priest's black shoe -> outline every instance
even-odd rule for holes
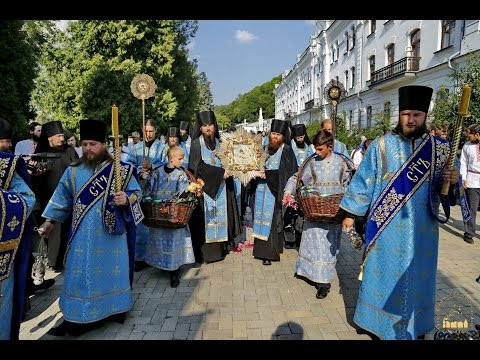
[[[474,242],[473,238],[466,236],[464,236],[463,239],[464,241],[470,244],[474,244]]]
[[[26,318],[26,316],[27,312],[31,310],[31,304],[29,296],[26,296],[25,299],[24,303],[24,307],[21,320],[23,322]]]
[[[172,288],[176,288],[179,284],[180,283],[179,276],[179,270],[175,270],[170,272],[170,283]]]
[[[72,336],[80,336],[90,331],[98,328],[103,326],[103,320],[98,321],[90,323],[81,324],[79,323],[75,323],[64,320],[61,324],[56,327],[50,329],[47,333],[54,336],[64,336],[68,334]]]
[[[110,320],[120,324],[124,324],[126,316],[126,315],[125,311],[124,313],[115,314],[110,316],[109,319]]]
[[[144,269],[149,266],[145,261],[135,261],[134,270],[136,272],[142,271]]]
[[[64,321],[61,324],[55,327],[54,327],[47,331],[47,334],[54,336],[64,336],[68,334],[68,322]]]
[[[38,291],[41,290],[45,290],[51,287],[55,284],[55,279],[45,279],[41,284],[37,285],[32,285],[28,290],[28,294],[31,295],[35,294],[37,290]]]
[[[376,341],[380,340],[380,338],[374,334],[362,328],[358,328],[356,331],[357,334],[362,335],[368,335],[371,339]]]
[[[316,295],[317,300],[318,299],[322,299],[326,298],[330,290],[331,289],[325,286],[319,286]]]
[[[262,264],[265,265],[271,265],[271,261],[266,259],[264,259],[263,261],[262,259]]]

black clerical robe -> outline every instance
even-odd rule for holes
[[[218,191],[222,182],[225,181],[227,197],[228,242],[209,243],[205,243],[205,229],[204,206],[203,196],[198,203],[190,219],[189,224],[192,240],[192,244],[196,261],[201,263],[204,262],[208,263],[223,260],[228,252],[233,249],[234,243],[234,238],[240,234],[241,228],[240,214],[239,214],[234,191],[233,178],[223,179],[225,171],[223,168],[207,164],[202,160],[200,141],[198,137],[191,142],[189,161],[189,170],[194,174],[195,178],[201,178],[205,181],[204,192],[214,199]]]
[[[283,223],[283,217],[286,210],[282,203],[284,189],[290,177],[297,172],[298,167],[295,155],[291,146],[284,144],[280,165],[278,170],[265,170],[267,186],[271,190],[275,197],[275,205],[270,233],[267,241],[254,238],[253,255],[255,258],[275,261],[280,261],[280,254],[283,253],[284,236]]]

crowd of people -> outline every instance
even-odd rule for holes
[[[480,125],[471,125],[466,131],[468,142],[463,146],[458,167],[447,167],[452,144],[439,133],[429,134],[426,121],[433,89],[423,86],[407,86],[399,88],[399,120],[392,132],[373,139],[365,139],[350,153],[345,144],[334,138],[332,120],[324,119],[312,140],[308,137],[305,125],[274,119],[263,143],[266,161],[258,176],[246,186],[233,177],[217,155],[222,141],[214,112],[209,110],[197,112],[195,124],[185,121],[169,128],[162,142],[158,137],[156,120],[148,118],[143,125],[143,140],[138,132],[131,133],[132,142],[121,148],[120,173],[116,168],[114,149],[107,146],[107,126],[103,120],[84,119],[79,122],[80,148],[75,134],[64,130],[60,121],[30,124],[30,138],[16,144],[15,155],[8,153],[12,145],[9,122],[0,118],[0,154],[5,171],[1,172],[2,208],[5,220],[1,239],[0,256],[5,266],[0,269],[0,339],[18,339],[19,326],[28,308],[28,298],[36,291],[49,289],[55,282],[46,280],[36,285],[31,282],[32,255],[39,243],[47,241],[47,258],[49,269],[65,272],[59,304],[64,321],[48,331],[51,336],[80,335],[109,321],[123,322],[133,303],[132,289],[134,273],[149,267],[168,272],[172,289],[180,285],[182,265],[221,262],[237,245],[236,240],[243,230],[246,201],[253,212],[253,257],[266,267],[280,260],[284,248],[298,248],[298,256],[293,275],[315,287],[315,297],[320,300],[329,295],[343,233],[355,229],[364,239],[364,251],[359,277],[360,285],[354,319],[360,330],[378,339],[419,339],[434,328],[435,290],[440,222],[446,222],[439,215],[440,204],[448,214],[449,201],[439,193],[444,181],[449,181],[452,192],[460,178],[472,216],[465,224],[464,241],[474,243],[476,214],[480,201]],[[188,223],[182,227],[153,227],[143,224],[142,200],[158,202],[176,199],[197,181],[203,184],[202,193]],[[340,195],[336,217],[313,219],[303,209],[298,196],[304,190],[325,197]]]

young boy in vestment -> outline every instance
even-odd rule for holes
[[[184,227],[178,228],[170,228],[166,227],[156,228],[150,227],[146,247],[145,262],[153,267],[170,272],[170,283],[173,288],[178,286],[180,282],[180,267],[185,264],[190,264],[195,262],[190,232],[188,224]],[[190,182],[187,175],[181,166],[184,160],[184,154],[183,150],[180,146],[176,145],[169,148],[167,155],[168,157],[168,164],[155,168],[150,175],[146,172],[141,176],[149,182],[149,197],[151,197],[151,201],[158,201],[171,200],[186,190]]]

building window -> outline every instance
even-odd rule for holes
[[[375,55],[371,55],[369,59],[369,80],[372,80],[373,73],[375,72]]]
[[[354,88],[355,84],[355,67],[352,67],[351,70],[351,83],[350,88]]]
[[[442,38],[441,49],[451,46],[449,45],[453,45],[454,37],[455,24],[456,20],[442,20]]]
[[[345,71],[345,84],[349,84],[349,80],[348,71],[349,70]]]
[[[355,30],[355,26],[354,26],[351,27],[352,33],[351,49],[353,49],[355,47],[356,39]]]
[[[362,129],[361,109],[359,109],[358,112],[358,129]]]
[[[369,128],[371,127],[372,112],[372,108],[373,107],[369,106],[367,108],[367,114],[366,127]]]
[[[376,20],[370,20],[370,34],[372,34],[376,32]]]
[[[340,59],[339,58],[340,50],[339,44],[337,39],[336,45],[336,49],[337,53],[336,56],[336,60]]]
[[[353,110],[350,110],[349,113],[349,129],[352,130],[353,126]]]
[[[412,33],[410,38],[411,42],[412,54],[413,57],[420,57],[420,30],[418,29]]]
[[[346,53],[347,55],[349,48],[349,37],[348,32],[345,32],[345,36],[344,34],[346,41],[345,55]]]
[[[384,105],[384,120],[389,122],[390,124],[391,116],[391,104],[390,102],[386,102]]]
[[[390,44],[387,49],[387,65],[390,65],[394,63],[395,53],[395,48],[394,44]]]

